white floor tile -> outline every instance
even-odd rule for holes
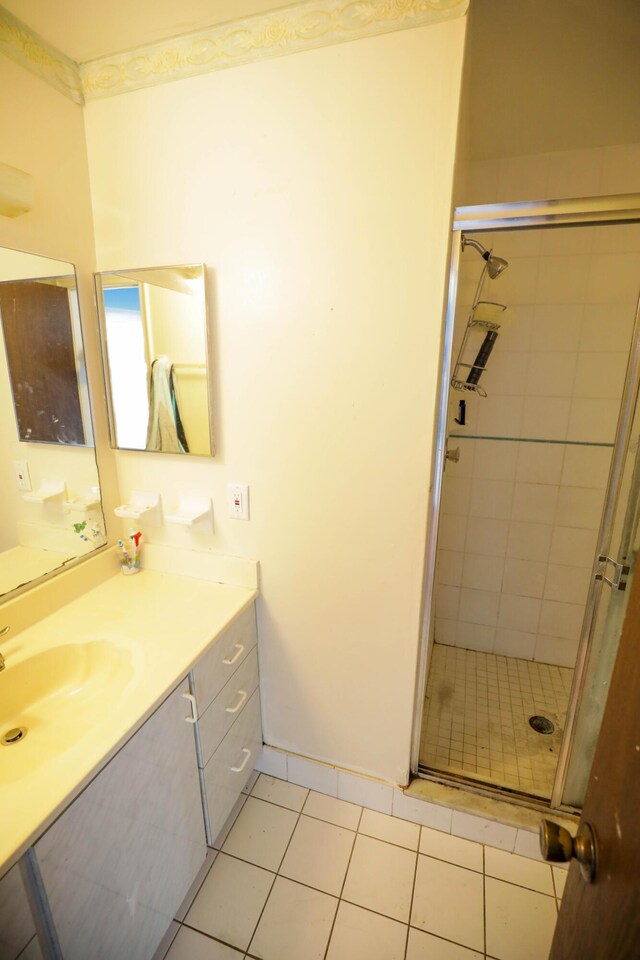
[[[218,938],[243,950],[247,948],[275,878],[274,874],[253,865],[221,853],[212,867],[185,920],[186,924],[202,932]]]
[[[407,931],[406,925],[363,909],[343,901],[340,904],[326,960],[391,960],[404,960]]]
[[[165,960],[242,960],[244,954],[233,949],[187,927],[181,927],[170,949],[166,955]]]
[[[487,847],[485,853],[485,872],[487,876],[499,879],[549,895],[554,897],[554,890],[550,866],[546,864],[495,848]]]
[[[250,794],[260,799],[271,802],[298,812],[302,809],[308,794],[308,789],[261,773]]]
[[[223,846],[224,852],[276,872],[281,862],[299,816],[294,812],[249,796]]]
[[[566,884],[568,872],[566,869],[553,866],[552,871],[555,886],[556,896],[561,899],[563,895]]]
[[[382,814],[378,812],[364,809],[360,823],[359,832],[374,838],[401,846],[414,851],[418,849],[420,826],[416,824],[394,817]]]
[[[313,887],[326,893],[339,896],[341,892],[355,838],[355,833],[326,822],[302,815],[298,822],[280,869],[281,875]]]
[[[557,914],[554,898],[488,877],[485,881],[486,901],[486,953],[497,960],[548,960]]]
[[[249,949],[251,954],[264,960],[323,960],[325,953],[338,903],[338,899],[278,876]]]
[[[446,832],[450,831],[452,819],[452,809],[420,799],[408,796],[401,789],[395,789],[393,793],[393,816],[437,829]]]
[[[480,872],[483,872],[483,848],[481,844],[455,836],[424,827],[421,834],[420,843],[420,853]]]
[[[483,960],[484,955],[414,928],[410,928],[406,960]]]
[[[304,814],[352,830],[357,830],[362,810],[360,806],[323,794],[311,791],[304,806]]]
[[[343,892],[343,899],[403,922],[408,922],[414,876],[416,854],[405,849],[371,838],[359,834],[356,840]]]
[[[411,919],[411,925],[478,951],[484,951],[483,877],[479,874],[456,865],[419,855]]]
[[[226,839],[247,799],[247,795],[241,794],[238,798],[231,812],[224,825],[217,836],[213,840],[213,847],[217,850],[221,849]]]

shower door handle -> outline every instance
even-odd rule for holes
[[[598,558],[598,562],[603,565],[603,569],[598,573],[595,574],[594,580],[600,580],[609,585],[613,589],[624,591],[627,585],[626,578],[630,571],[630,567],[620,563],[608,556],[600,555]],[[611,564],[614,569],[614,574],[613,579],[608,578],[605,574],[606,564]]]

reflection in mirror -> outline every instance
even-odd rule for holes
[[[0,247],[0,400],[0,596],[22,586],[103,545],[105,538],[81,330],[74,264]]]
[[[210,456],[214,453],[211,404],[211,380],[203,266],[198,264],[95,274],[109,402],[112,444],[117,448]]]

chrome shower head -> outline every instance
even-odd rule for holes
[[[478,251],[486,262],[487,266],[487,273],[491,279],[495,279],[502,274],[509,265],[507,260],[493,255],[491,251],[487,250],[479,241],[462,234],[462,249],[464,250],[465,246],[469,245]]]

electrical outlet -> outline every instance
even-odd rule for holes
[[[246,484],[230,483],[228,486],[228,506],[229,516],[236,519],[249,520],[249,486]]]
[[[15,474],[17,487],[19,490],[26,491],[31,491],[32,487],[28,464],[26,461],[13,461],[13,466]]]

